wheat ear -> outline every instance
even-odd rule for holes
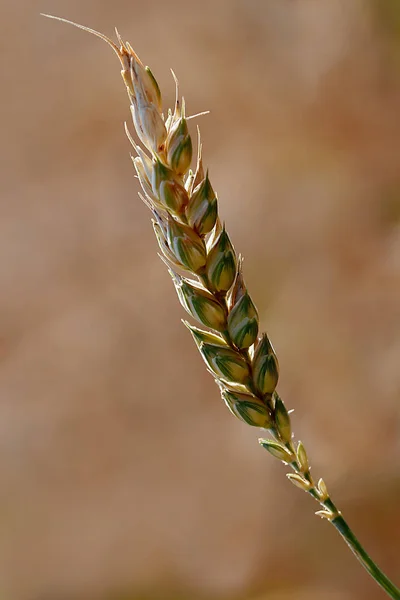
[[[202,147],[199,134],[195,171],[190,168],[192,161],[192,142],[188,130],[184,99],[180,100],[177,79],[172,71],[176,87],[176,105],[164,115],[160,90],[151,70],[142,63],[128,42],[124,43],[116,29],[118,45],[101,33],[61,18],[44,15],[73,25],[97,36],[107,42],[118,56],[122,67],[121,74],[128,94],[134,127],[137,135],[145,150],[136,143],[125,126],[127,135],[135,152],[132,159],[143,193],[139,195],[151,212],[154,231],[160,248],[160,256],[167,266],[181,304],[191,317],[207,329],[197,328],[184,320],[209,371],[220,388],[222,398],[232,414],[249,425],[269,430],[271,438],[258,441],[271,454],[293,470],[286,476],[296,486],[311,495],[322,507],[316,514],[327,520],[334,526],[369,573],[393,599],[400,600],[400,592],[368,556],[331,499],[323,478],[316,483],[312,477],[306,451],[302,442],[294,443],[289,412],[276,390],[279,376],[278,360],[267,334],[260,334],[258,313],[244,282],[242,264],[218,215],[218,200],[202,161]]]

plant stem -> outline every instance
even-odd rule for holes
[[[362,565],[376,582],[380,585],[393,600],[400,600],[400,591],[381,570],[367,553],[331,499],[329,497],[321,503],[326,509],[336,516],[332,519],[328,519],[342,537]]]
[[[376,582],[378,583],[393,600],[400,600],[400,589],[396,587],[375,563],[364,549],[359,541],[343,517],[340,514],[330,521],[342,537],[362,565]],[[327,508],[332,509],[334,505],[329,499]]]
[[[371,576],[393,600],[400,600],[400,589],[396,587],[375,563],[365,550],[347,523],[334,503],[329,496],[322,499],[319,491],[312,478],[310,471],[303,472],[300,465],[296,459],[290,465],[296,473],[302,473],[303,477],[310,485],[308,492],[327,512],[327,515],[322,515],[333,525],[362,565]],[[292,441],[283,445],[291,452],[294,452],[294,447]],[[278,440],[279,432],[275,429],[274,434]]]

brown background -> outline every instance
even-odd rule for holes
[[[294,431],[306,444],[316,477],[323,474],[331,493],[373,556],[399,583],[400,497],[399,395],[400,391],[400,11],[396,0],[179,0],[143,2],[119,0],[1,1],[1,60],[0,381],[0,590],[4,600],[148,599],[327,600],[379,599],[385,597],[354,560],[333,529],[313,516],[313,501],[285,481],[285,469],[257,446],[258,432],[238,422],[226,411],[180,318],[185,317],[164,267],[158,259],[147,209],[140,203],[122,124],[129,112],[116,58],[98,39],[40,16],[39,11],[61,15],[111,34],[116,25],[158,77],[167,106],[173,102],[174,89],[169,67],[175,68],[191,114],[209,108],[212,114],[200,118],[206,163],[220,199],[220,212],[238,250],[244,254],[247,283],[282,363],[279,391],[294,412]]]

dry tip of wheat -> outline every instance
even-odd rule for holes
[[[151,211],[153,227],[160,250],[160,257],[167,266],[181,304],[193,319],[206,329],[185,322],[206,365],[219,387],[223,400],[233,415],[249,425],[269,430],[270,438],[258,440],[267,451],[293,470],[286,476],[297,487],[309,493],[323,507],[316,514],[332,523],[364,567],[392,599],[400,600],[400,591],[369,557],[330,498],[325,482],[321,479],[316,483],[311,474],[307,453],[302,442],[294,443],[289,412],[276,390],[279,376],[278,360],[267,334],[260,334],[258,313],[244,282],[241,258],[236,252],[218,214],[218,200],[202,162],[202,148],[199,131],[195,169],[191,170],[193,147],[187,124],[185,101],[180,99],[177,79],[172,71],[176,88],[176,100],[173,108],[164,113],[160,89],[150,69],[143,64],[128,42],[124,42],[116,29],[118,45],[101,33],[70,21],[48,15],[43,15],[75,26],[104,40],[115,52],[121,63],[121,73],[128,95],[134,128],[142,146],[136,143],[125,124],[126,133],[135,153],[132,159],[142,190],[139,196]]]

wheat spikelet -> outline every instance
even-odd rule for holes
[[[331,522],[369,573],[393,599],[400,600],[400,592],[366,553],[330,498],[325,482],[321,478],[316,484],[312,476],[306,451],[302,442],[294,443],[289,412],[276,390],[279,377],[278,359],[267,334],[260,334],[258,313],[244,282],[241,258],[236,252],[218,214],[218,200],[202,161],[202,148],[199,132],[196,166],[191,170],[193,148],[188,129],[184,100],[179,98],[177,79],[172,71],[176,86],[176,100],[173,109],[164,114],[160,89],[150,69],[144,66],[128,42],[124,43],[116,29],[118,45],[101,33],[64,19],[44,15],[73,25],[99,37],[108,43],[117,55],[122,65],[121,75],[127,90],[135,131],[144,149],[135,142],[126,126],[126,133],[136,154],[132,159],[143,193],[139,195],[151,212],[153,227],[160,250],[160,256],[167,266],[182,306],[204,329],[185,322],[209,371],[219,386],[222,398],[233,415],[249,425],[269,430],[271,438],[258,440],[267,451],[293,470],[286,476],[296,486],[310,494],[323,507],[316,514]]]

